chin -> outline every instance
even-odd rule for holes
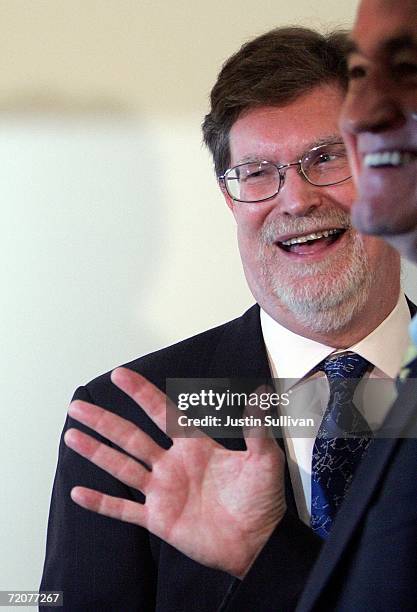
[[[351,261],[349,266],[335,266],[336,273],[302,278],[297,282],[291,281],[283,282],[282,278],[272,278],[272,283],[269,289],[280,307],[290,312],[298,323],[314,332],[325,333],[340,331],[348,326],[353,318],[363,309],[369,298],[373,275],[365,252],[357,252],[356,257]]]
[[[399,185],[394,194],[392,189],[383,191],[381,189],[376,193],[366,187],[359,188],[357,199],[353,204],[351,210],[351,218],[353,226],[361,233],[384,237],[396,234],[402,234],[417,229],[417,198],[414,183],[411,187],[407,185]]]
[[[377,236],[383,236],[401,231],[399,222],[393,215],[391,210],[387,212],[381,210],[381,206],[366,200],[360,200],[353,205],[351,212],[351,217],[352,223],[356,230],[362,233]]]
[[[387,235],[385,239],[392,247],[398,251],[401,256],[410,261],[417,264],[417,227],[414,227],[412,230],[404,233],[399,233]]]
[[[347,327],[355,315],[360,312],[368,301],[371,283],[371,276],[369,275],[357,283],[351,283],[349,287],[336,283],[327,286],[324,291],[319,291],[315,288],[305,285],[303,292],[288,290],[284,292],[280,289],[276,289],[275,296],[280,303],[289,311],[300,324],[314,332],[326,333],[339,331]]]

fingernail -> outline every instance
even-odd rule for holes
[[[69,415],[75,417],[79,416],[83,414],[83,409],[81,405],[78,402],[74,401],[69,406],[68,411]]]
[[[73,443],[74,435],[74,430],[72,429],[68,430],[67,430],[64,435],[64,441],[67,445],[71,445],[72,441]]]

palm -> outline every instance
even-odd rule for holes
[[[227,571],[235,575],[243,575],[285,510],[283,482],[283,455],[274,440],[267,437],[247,439],[248,451],[229,451],[206,436],[174,439],[173,444],[168,451],[161,448],[134,425],[109,412],[84,402],[78,402],[69,409],[73,416],[113,441],[149,466],[151,472],[132,459],[75,430],[67,432],[66,441],[69,446],[130,486],[144,492],[146,496],[145,504],[115,498],[87,489],[77,487],[72,493],[73,499],[88,509],[141,525],[198,562]],[[143,407],[162,429],[165,415],[166,399],[160,391],[131,372],[119,370],[115,382]]]

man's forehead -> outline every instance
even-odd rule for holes
[[[354,53],[365,54],[394,54],[395,52],[410,48],[417,49],[417,34],[404,28],[395,32],[390,32],[383,36],[375,37],[374,43],[371,47],[371,39],[367,38],[364,44],[352,31],[352,36],[348,41],[346,46],[347,54],[348,56]]]
[[[261,140],[254,140],[249,147],[249,151],[234,160],[235,165],[250,162],[257,162],[263,160],[271,161],[275,163],[287,163],[292,160],[287,159],[287,155],[286,151],[288,143],[276,142],[265,142]],[[297,158],[307,154],[314,148],[327,144],[338,144],[342,142],[341,134],[333,131],[328,133],[323,134],[310,138],[299,138],[290,144],[290,148],[293,149],[293,153]]]
[[[394,11],[403,14],[415,12],[417,5],[416,0],[361,0],[358,8],[356,21],[362,19],[366,16],[373,17],[375,20],[380,19],[387,19]]]
[[[417,0],[362,0],[347,48],[347,53],[357,52],[370,56],[381,53],[392,53],[400,49],[417,46]]]

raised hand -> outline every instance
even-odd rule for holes
[[[118,519],[142,526],[193,559],[205,565],[226,571],[235,576],[243,577],[286,510],[284,484],[284,454],[265,429],[258,437],[245,437],[247,451],[229,451],[201,432],[198,437],[174,438],[172,446],[167,450],[157,444],[137,426],[113,413],[87,402],[76,400],[69,407],[70,416],[110,440],[129,453],[130,457],[75,429],[69,429],[64,436],[68,446],[127,485],[144,493],[146,500],[144,504],[111,496],[83,487],[73,487],[71,494],[72,499],[84,508]],[[119,368],[112,373],[112,381],[143,409],[161,430],[165,431],[166,411],[177,411],[161,391],[140,375],[124,368]]]

